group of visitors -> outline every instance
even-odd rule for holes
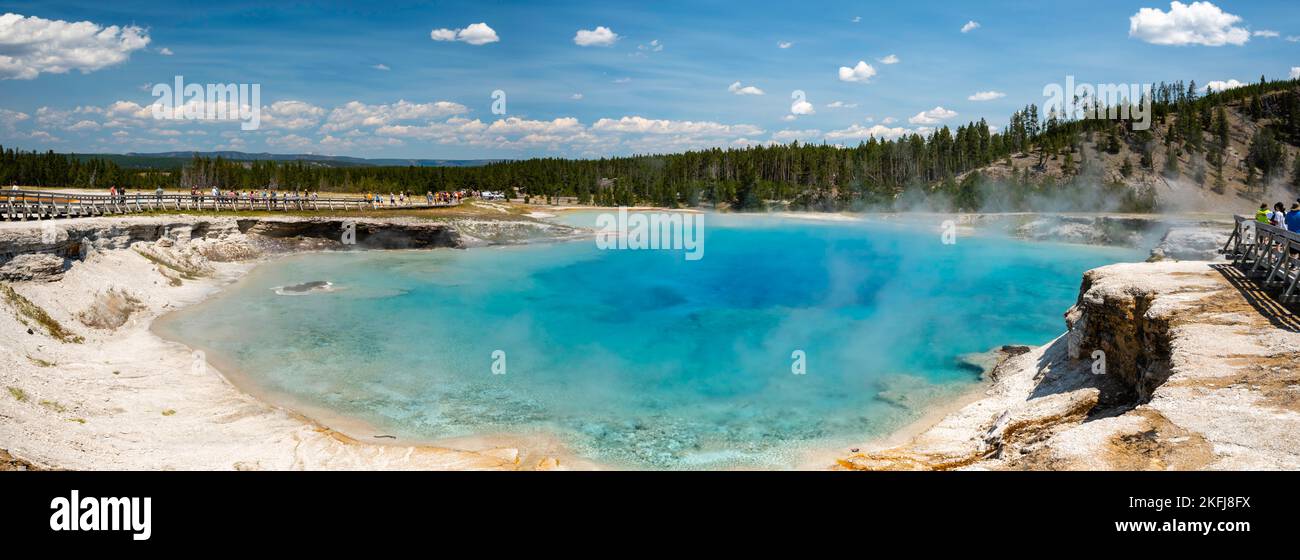
[[[1257,222],[1267,224],[1284,229],[1291,232],[1300,233],[1300,199],[1291,205],[1289,212],[1283,202],[1276,202],[1271,212],[1266,203],[1262,204],[1256,214],[1255,218]]]
[[[126,187],[122,187],[110,186],[109,190],[110,202],[126,203],[127,191]]]
[[[380,193],[367,192],[364,199],[374,207],[386,206],[391,207],[411,207],[415,199],[408,192],[400,191],[396,193],[390,192],[387,197],[387,203]],[[425,195],[427,205],[440,204],[459,204],[466,195],[465,191],[437,192],[427,191]]]
[[[289,191],[280,191],[274,188],[266,189],[248,189],[243,192],[236,190],[222,191],[214,185],[208,193],[198,187],[191,187],[191,200],[198,204],[204,194],[226,204],[235,203],[272,207],[279,206],[294,206],[304,202],[310,202],[314,204],[319,198],[319,193],[296,189]]]
[[[435,193],[430,191],[426,193],[426,198],[429,204],[459,204],[461,200],[465,195],[465,191],[454,191],[450,192],[442,191]]]
[[[238,203],[269,207],[283,207],[297,206],[304,202],[316,203],[319,199],[319,193],[296,189],[283,191],[273,188],[257,190],[249,189],[241,193],[237,190],[223,191],[213,185],[210,190],[197,186],[191,186],[190,191],[191,202],[197,206],[209,197],[223,204]],[[374,207],[404,207],[412,205],[414,199],[408,192],[402,191],[397,193],[389,192],[386,199],[379,193],[366,192],[364,200]],[[442,204],[458,204],[466,197],[477,196],[477,192],[460,190],[458,191],[427,191],[424,197],[427,205]],[[124,187],[110,186],[109,191],[110,199],[125,202],[128,190]],[[164,192],[161,186],[154,192],[160,201]]]

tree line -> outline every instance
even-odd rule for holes
[[[1095,166],[1084,160],[1081,143],[1088,139],[1112,154],[1126,143],[1140,158],[1124,164],[1126,176],[1138,165],[1154,171],[1152,130],[1134,130],[1132,121],[1066,118],[1055,114],[1042,115],[1035,104],[1015,112],[1001,131],[992,131],[984,120],[894,139],[869,138],[855,146],[798,143],[592,159],[537,158],[493,163],[478,167],[334,167],[315,162],[246,161],[197,156],[171,167],[126,168],[105,159],[0,149],[0,184],[102,188],[114,185],[136,189],[216,187],[226,190],[271,189],[367,192],[490,190],[541,200],[575,196],[581,203],[608,205],[652,204],[672,207],[711,204],[746,210],[765,208],[769,201],[785,201],[795,208],[821,210],[912,207],[924,201],[936,208],[977,211],[995,201],[1004,210],[1034,209],[1034,199],[1089,201],[1088,189],[1118,196],[1127,210],[1141,211],[1155,206],[1149,193],[1133,192],[1122,184],[1101,184]],[[1191,152],[1203,157],[1220,184],[1229,125],[1225,107],[1231,104],[1256,121],[1269,123],[1258,128],[1246,158],[1253,182],[1265,182],[1293,172],[1300,187],[1300,161],[1285,162],[1283,144],[1300,144],[1300,96],[1296,81],[1261,82],[1202,96],[1195,83],[1159,83],[1151,93],[1153,129],[1163,130],[1167,153]],[[1005,160],[1020,175],[994,185],[974,170]],[[1048,160],[1062,160],[1067,179],[1030,180],[1030,168],[1043,169]],[[1019,153],[1032,156],[1027,166],[1018,169],[1010,159]],[[1168,157],[1163,172],[1177,173],[1178,158]],[[1196,177],[1213,184],[1213,176]]]

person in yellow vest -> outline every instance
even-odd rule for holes
[[[1266,203],[1260,205],[1260,207],[1257,211],[1255,215],[1255,221],[1260,223],[1269,224],[1268,207]]]

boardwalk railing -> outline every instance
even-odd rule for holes
[[[377,203],[356,197],[308,197],[300,196],[254,197],[202,194],[145,194],[105,195],[61,193],[42,191],[0,190],[0,219],[9,220],[72,218],[171,210],[224,211],[288,211],[383,210],[437,208],[456,206],[455,202],[428,202],[422,197],[413,197],[404,204]]]
[[[1266,289],[1275,288],[1281,291],[1281,301],[1285,303],[1300,301],[1300,234],[1240,216],[1235,216],[1235,229],[1221,252],[1249,277],[1259,277]]]

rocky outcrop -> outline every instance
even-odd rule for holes
[[[1139,400],[1147,400],[1153,389],[1163,383],[1169,374],[1169,316],[1151,308],[1156,295],[1156,286],[1109,274],[1106,268],[1085,272],[1078,302],[1066,313],[1068,357],[1073,360],[1090,360],[1094,365],[1094,372],[1114,376]]]
[[[0,266],[0,280],[7,281],[56,281],[60,279],[66,269],[65,259],[56,255],[44,253],[20,254]]]
[[[582,234],[577,228],[523,218],[427,220],[401,217],[388,219],[360,218],[356,219],[285,217],[241,218],[190,216],[171,216],[161,217],[127,216],[123,217],[64,220],[48,222],[0,223],[0,272],[6,279],[25,280],[48,278],[55,274],[54,258],[80,260],[93,251],[134,248],[143,241],[158,251],[148,257],[166,258],[165,253],[184,253],[175,256],[184,262],[194,256],[210,262],[234,262],[250,260],[268,252],[311,250],[460,248],[471,246],[520,243],[570,237]],[[25,257],[34,253],[46,256]]]
[[[239,230],[250,237],[282,242],[289,240],[343,248],[354,245],[361,248],[374,249],[416,249],[461,247],[458,231],[450,224],[415,221],[387,221],[328,219],[282,220],[245,219],[238,221]]]
[[[1170,228],[1161,241],[1151,252],[1151,261],[1168,260],[1185,260],[1206,261],[1223,260],[1222,255],[1218,252],[1225,246],[1230,235],[1231,228],[1222,224],[1196,225],[1177,226]]]
[[[1129,247],[1149,247],[1167,226],[1154,217],[1120,217],[1103,215],[1091,216],[1063,215],[1043,215],[1015,229],[1015,235],[1029,240]]]

